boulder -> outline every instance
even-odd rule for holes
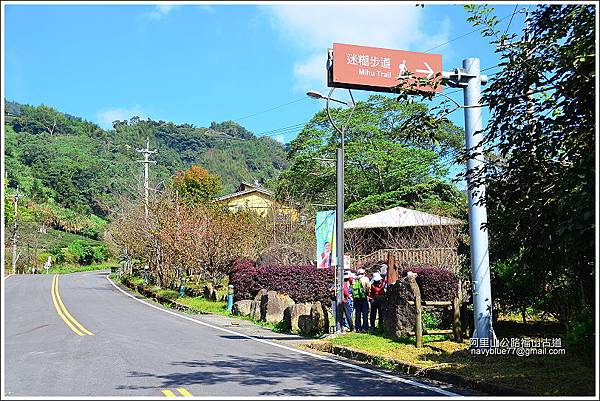
[[[320,301],[312,304],[310,314],[312,322],[312,326],[313,334],[328,332],[328,324],[327,313]]]
[[[299,319],[303,316],[310,316],[311,306],[313,306],[309,303],[303,303],[299,304],[295,304],[287,307],[284,312],[283,320],[286,326],[291,332],[296,333],[300,331],[299,326]]]
[[[250,312],[249,316],[258,321],[261,317],[261,310],[260,305],[261,305],[260,301],[254,300],[251,303],[250,308]]]
[[[268,291],[265,289],[261,289],[257,294],[254,299],[255,301],[259,301],[260,302],[262,298]]]
[[[300,333],[304,335],[312,335],[326,333],[329,331],[330,314],[327,308],[320,302],[317,302],[310,304],[310,311],[309,315],[300,315],[298,323]]]
[[[214,289],[213,285],[210,282],[203,287],[203,296],[204,298],[209,300]]]
[[[260,303],[260,320],[270,323],[276,324],[283,320],[283,314],[286,308],[294,304],[295,303],[288,295],[274,291],[269,291],[262,296]]]
[[[251,305],[253,301],[251,300],[241,300],[234,303],[232,309],[232,314],[234,315],[249,316],[251,311]]]
[[[395,337],[405,337],[408,332],[414,331],[416,322],[416,310],[414,306],[408,304],[408,301],[414,301],[414,296],[407,278],[403,278],[388,286],[383,307],[383,324],[386,334]]]

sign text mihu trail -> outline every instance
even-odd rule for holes
[[[415,78],[425,78],[434,80],[442,74],[442,56],[438,54],[433,54],[345,44],[333,43],[333,63],[328,75],[328,86],[355,89],[362,89],[374,91],[391,92],[391,88],[404,84],[403,86],[421,92],[442,92],[441,84],[414,87]]]

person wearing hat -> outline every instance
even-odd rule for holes
[[[352,291],[353,280],[356,279],[356,275],[351,271],[347,269],[344,270],[344,275],[348,275],[349,276],[348,281],[348,291],[350,296],[347,298],[349,309],[349,313],[352,317],[354,309]],[[348,321],[345,316],[343,319],[343,326],[347,328],[351,327],[350,326]]]
[[[372,284],[370,288],[370,297],[372,300],[370,317],[371,331],[374,331],[375,325],[375,321],[378,314],[379,316],[379,321],[378,326],[382,328],[383,321],[382,310],[385,292],[385,283],[380,273],[375,271],[372,278]]]
[[[370,283],[368,278],[364,269],[360,268],[357,272],[357,277],[352,286],[352,292],[354,303],[355,317],[356,327],[357,331],[367,332],[369,329],[369,324],[368,320],[369,314],[369,305],[368,298],[370,291]]]
[[[349,272],[345,271],[343,276],[344,280],[343,287],[343,296],[342,309],[344,317],[348,323],[349,327],[349,331],[354,331],[354,325],[352,319],[352,315],[350,309],[349,300],[351,299],[350,290],[350,285],[349,281],[351,278]]]

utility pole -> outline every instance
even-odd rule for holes
[[[336,149],[336,222],[335,228],[336,236],[335,240],[336,258],[334,262],[336,270],[335,276],[336,298],[336,333],[343,333],[343,317],[344,257],[344,151],[345,133],[348,127],[356,105],[351,90],[347,89],[352,102],[345,102],[331,97],[336,88],[334,86],[329,92],[328,96],[324,96],[318,92],[314,91],[307,92],[308,96],[313,98],[326,100],[326,109],[328,118],[335,131],[340,135],[339,140],[339,145]],[[340,129],[335,123],[330,113],[329,102],[332,101],[343,104],[349,107],[350,112],[348,118]],[[332,161],[332,159],[320,159],[324,161]]]
[[[149,148],[149,138],[147,138],[146,147],[145,149],[136,149],[136,151],[144,155],[144,160],[139,160],[137,161],[144,164],[144,203],[145,217],[148,218],[148,213],[149,191],[149,164],[152,163],[156,164],[156,161],[149,160],[150,155],[157,153],[157,149],[151,150]]]
[[[145,149],[136,149],[136,151],[144,155],[144,160],[139,160],[137,161],[144,164],[144,208],[146,221],[148,220],[149,190],[149,164],[152,163],[156,164],[156,161],[149,160],[150,155],[157,153],[157,149],[151,150],[149,148],[149,139],[147,136],[147,140]],[[145,284],[149,284],[148,283],[149,266],[147,262],[144,268],[144,280]]]
[[[19,192],[19,186],[17,185],[16,193],[13,197],[14,217],[14,221],[12,243],[12,272],[16,274],[16,268],[17,262],[19,255],[17,255],[17,243],[19,238],[18,231],[18,223],[17,219],[18,215],[18,201],[22,196]]]
[[[468,58],[463,60],[463,68],[457,68],[452,72],[442,72],[442,77],[449,80],[450,86],[463,88],[464,100],[465,136],[466,147],[469,157],[467,164],[468,207],[471,259],[474,324],[475,329],[472,338],[476,340],[474,347],[486,348],[494,345],[496,340],[492,325],[492,301],[489,259],[489,245],[487,227],[487,210],[485,204],[485,184],[479,184],[475,186],[471,185],[473,177],[482,169],[484,163],[482,150],[483,134],[481,95],[481,85],[487,83],[487,76],[480,74],[480,60],[476,58]]]

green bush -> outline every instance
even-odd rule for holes
[[[76,262],[82,265],[89,265],[89,264],[102,262],[108,259],[109,255],[108,249],[103,245],[93,245],[89,243],[82,240],[75,240],[69,245],[68,249],[69,253],[73,255]]]
[[[565,338],[565,345],[572,350],[593,355],[594,351],[594,323],[591,314],[588,310],[583,310],[574,318],[571,326]]]
[[[422,318],[423,326],[425,330],[432,330],[439,329],[442,323],[441,312],[439,311],[434,311],[426,309],[423,309],[422,314]]]
[[[53,263],[59,264],[64,262],[65,260],[65,254],[63,250],[60,246],[55,245],[51,245],[53,246],[48,247],[47,251],[52,257]]]

